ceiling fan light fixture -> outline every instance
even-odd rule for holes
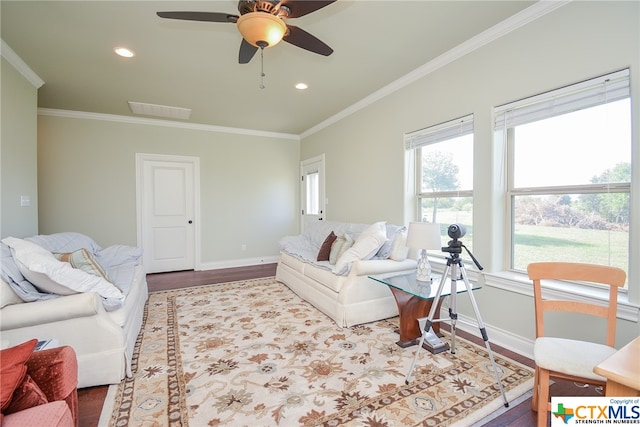
[[[272,47],[281,41],[285,34],[287,29],[286,25],[282,19],[276,16],[263,12],[250,12],[239,17],[237,21],[237,26],[244,39],[253,46],[260,47]]]

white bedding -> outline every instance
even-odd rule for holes
[[[89,237],[80,233],[72,232],[65,232],[48,235],[40,235],[23,239],[28,242],[34,243],[52,253],[67,253],[76,251],[82,248],[86,249],[93,255],[95,259],[106,271],[113,283],[123,294],[124,298],[103,298],[103,304],[106,310],[111,311],[120,307],[130,290],[135,273],[136,266],[141,262],[142,248],[120,245],[114,245],[103,249]],[[11,254],[11,249],[3,242],[1,246],[2,266],[1,277],[13,290],[20,299],[27,302],[56,298],[62,295],[56,293],[43,291],[27,280],[20,270]]]

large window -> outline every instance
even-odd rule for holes
[[[441,225],[443,246],[448,243],[447,228],[450,224],[460,224],[466,226],[466,235],[461,239],[468,248],[472,250],[473,225],[472,221],[473,205],[473,116],[470,115],[405,135],[405,149],[414,151],[416,163],[416,200],[417,218],[421,221],[433,222]]]
[[[510,268],[519,271],[525,271],[528,263],[538,261],[566,261],[592,263],[616,266],[628,272],[631,170],[631,113],[628,70],[618,72],[496,108],[496,136],[507,142],[507,190],[510,219]]]

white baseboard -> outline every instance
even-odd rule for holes
[[[213,262],[205,263],[201,263],[199,270],[212,270],[226,268],[230,268],[251,266],[256,265],[277,263],[279,260],[279,255],[275,255],[277,256],[273,256],[250,258],[246,258]]]
[[[533,341],[505,330],[485,323],[486,333],[489,339],[489,345],[494,344],[529,358],[533,360]],[[476,318],[458,314],[458,321],[456,325],[457,329],[462,330],[478,337],[481,337]],[[448,312],[442,311],[440,315],[443,319],[449,316]]]

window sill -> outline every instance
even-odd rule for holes
[[[547,298],[560,299],[572,301],[580,301],[592,303],[601,303],[608,298],[608,292],[603,289],[559,281],[547,281],[543,287],[543,296]],[[503,271],[505,272],[487,273],[483,273],[485,285],[507,291],[529,296],[533,298],[533,286],[527,275],[515,272]],[[618,294],[618,318],[630,321],[637,323],[640,322],[640,306],[632,304],[628,300],[628,294]]]
[[[470,281],[483,281],[483,286],[487,286],[528,296],[533,298],[533,286],[527,275],[510,271],[505,271],[492,273],[480,272],[473,268],[465,267]],[[559,281],[547,281],[543,287],[543,294],[545,298],[550,298],[593,303],[601,303],[608,298],[608,292],[603,289]],[[618,295],[618,318],[633,322],[640,323],[640,306],[633,304],[628,301],[627,293]],[[444,260],[436,257],[429,258],[434,271],[442,273],[445,267]]]

